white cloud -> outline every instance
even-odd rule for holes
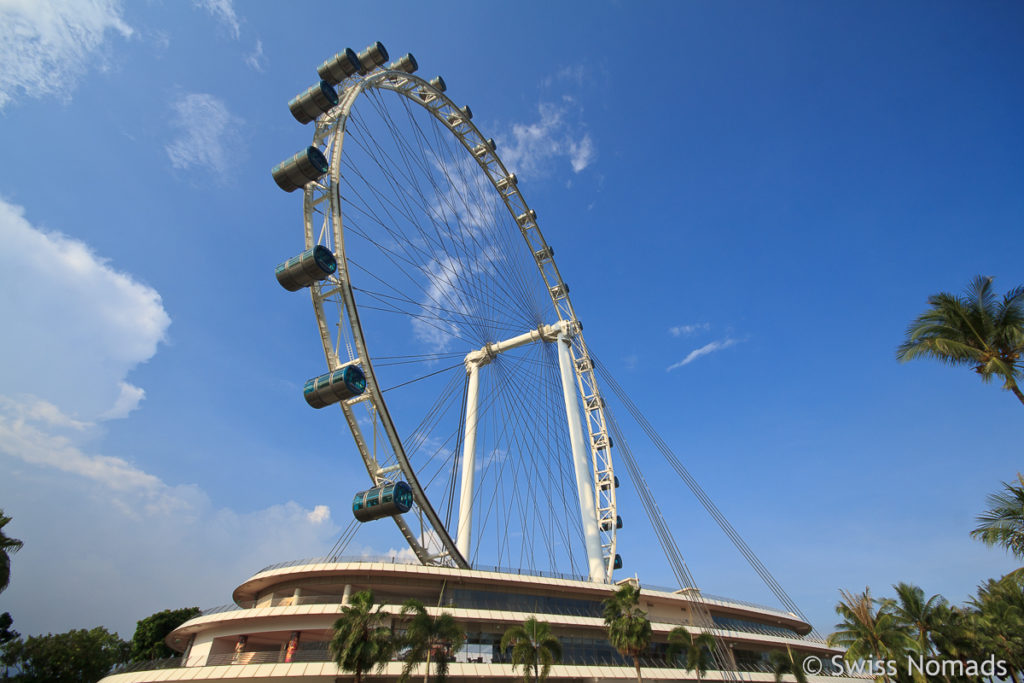
[[[710,329],[710,324],[706,322],[701,323],[673,326],[668,330],[671,335],[675,337],[688,336],[702,331],[706,331]]]
[[[226,26],[234,39],[239,39],[240,35],[240,26],[239,21],[231,0],[195,0],[195,5],[203,8]]]
[[[321,524],[330,520],[331,514],[330,508],[326,505],[316,505],[313,510],[308,513],[306,517],[312,524]]]
[[[140,470],[121,458],[85,454],[75,443],[75,438],[86,426],[67,417],[54,405],[36,398],[24,398],[17,400],[0,395],[0,452],[32,465],[57,469],[102,484],[113,492],[132,494],[132,501],[118,499],[120,504],[129,505],[135,502],[135,495],[144,494],[148,505],[164,509],[177,509],[187,505],[167,494],[167,487],[156,477]],[[75,432],[68,432],[61,427],[72,427]]]
[[[578,107],[572,98],[564,98],[561,104],[543,102],[538,105],[539,120],[531,124],[513,124],[510,133],[496,135],[499,142],[498,151],[504,163],[513,171],[533,178],[545,175],[554,161],[560,158],[567,158],[574,172],[579,173],[590,165],[596,157],[596,147],[588,134],[581,135],[567,122],[568,114]]]
[[[174,104],[175,117],[171,124],[180,131],[178,137],[165,148],[173,167],[180,170],[209,169],[222,176],[230,170],[231,160],[238,138],[236,127],[243,122],[230,113],[224,103],[213,95],[200,93],[186,94]]]
[[[68,419],[84,423],[124,416],[142,400],[143,390],[126,383],[125,377],[135,366],[152,358],[171,321],[156,290],[115,269],[80,240],[35,228],[24,217],[24,209],[0,200],[0,287],[6,294],[0,298],[0,320],[4,320],[4,332],[0,337],[0,354],[17,362],[0,363],[0,385],[7,396],[32,396],[56,407]]]
[[[96,51],[103,45],[108,31],[113,30],[128,39],[134,30],[122,20],[121,0],[0,0],[0,110],[21,93],[33,98],[51,94],[66,101],[70,91],[85,72]]]
[[[94,460],[99,468],[115,461],[109,469],[121,475],[133,473],[137,481],[121,476],[122,490],[115,490],[102,479],[44,465],[27,465],[0,452],[0,497],[26,547],[15,559],[11,587],[4,593],[5,607],[16,615],[20,632],[33,634],[104,625],[130,638],[136,621],[158,610],[194,605],[206,608],[229,602],[233,587],[269,563],[321,554],[340,531],[320,510],[326,506],[307,507],[291,501],[242,512],[215,506],[205,492],[195,485],[171,486],[119,459],[87,454],[79,449],[76,457]]]
[[[94,444],[103,432],[98,422],[128,415],[145,395],[143,390],[125,380],[131,369],[154,355],[171,322],[156,291],[110,265],[79,240],[31,226],[21,208],[0,200],[0,321],[0,354],[10,361],[0,364],[0,498],[27,546],[14,563],[14,581],[4,594],[5,606],[18,615],[20,631],[30,634],[105,624],[130,637],[135,621],[154,611],[194,604],[206,606],[226,602],[234,583],[272,561],[320,553],[338,532],[326,504],[307,508],[293,501],[247,512],[215,507],[203,490],[193,484],[171,484],[135,463],[131,457],[108,454]]]
[[[583,138],[578,142],[569,142],[569,150],[570,162],[574,171],[578,173],[583,170],[593,161],[595,154],[594,146],[589,134],[585,134]]]
[[[141,388],[123,381],[119,383],[120,389],[120,393],[113,407],[101,415],[101,419],[107,420],[124,418],[138,407],[145,395],[145,391]]]
[[[264,56],[263,46],[261,40],[257,40],[254,50],[245,58],[245,63],[251,68],[259,72],[263,72],[266,60]]]
[[[705,355],[730,347],[738,343],[739,340],[732,338],[727,338],[723,340],[711,342],[699,348],[692,351],[682,360],[668,367],[666,371],[670,371],[686,365]]]
[[[552,75],[542,79],[541,85],[545,87],[550,87],[557,82],[569,82],[577,86],[582,86],[586,75],[586,70],[583,65],[575,65],[573,66],[566,66],[561,68]]]

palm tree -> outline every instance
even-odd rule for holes
[[[406,632],[402,644],[409,648],[400,681],[404,682],[408,680],[412,670],[419,662],[426,662],[425,682],[429,683],[431,657],[435,662],[437,681],[444,683],[448,673],[448,665],[465,640],[465,634],[452,615],[446,612],[434,617],[429,614],[423,604],[416,599],[410,598],[403,604],[402,615],[413,615],[406,627]]]
[[[668,636],[669,645],[666,652],[666,659],[671,663],[679,654],[683,655],[687,671],[695,671],[698,682],[711,667],[714,662],[712,653],[715,647],[714,637],[708,632],[702,632],[695,637],[684,627],[680,626],[673,629]]]
[[[502,652],[512,647],[511,658],[513,670],[522,665],[524,674],[523,679],[524,683],[531,683],[531,681],[543,681],[548,677],[552,664],[561,660],[562,650],[559,640],[551,633],[549,624],[545,622],[538,622],[535,617],[530,617],[522,625],[509,628],[503,635],[500,646]]]
[[[1019,485],[1003,482],[1004,492],[991,494],[986,498],[989,509],[977,517],[979,526],[971,532],[971,536],[980,540],[990,546],[1000,544],[1018,559],[1024,562],[1024,476],[1017,474]]]
[[[333,636],[328,647],[334,661],[341,670],[353,672],[356,683],[360,683],[364,672],[376,668],[381,671],[394,654],[394,647],[391,630],[380,625],[380,605],[375,606],[372,591],[362,591],[352,596],[348,604],[342,607],[342,615],[334,624]]]
[[[977,597],[969,600],[978,611],[975,634],[978,644],[984,652],[993,653],[1007,662],[1010,676],[1014,683],[1021,681],[1015,672],[1024,670],[1024,591],[1019,583],[1011,575],[998,580],[991,579],[977,589]]]
[[[883,599],[882,604],[893,616],[899,625],[910,632],[915,641],[917,652],[922,656],[927,657],[933,654],[934,650],[932,646],[931,633],[939,627],[946,611],[940,609],[947,605],[946,600],[940,595],[934,595],[926,600],[922,589],[917,586],[901,582],[893,586],[897,594],[897,599]],[[911,672],[916,680],[925,681],[925,675],[915,670]],[[943,678],[948,681],[948,676]]]
[[[9,584],[11,564],[10,556],[18,551],[23,545],[22,541],[6,536],[2,528],[13,519],[5,515],[2,509],[0,509],[0,592],[6,589]]]
[[[807,683],[807,675],[803,664],[805,656],[794,656],[791,650],[787,647],[787,651],[774,650],[769,653],[769,664],[771,665],[776,683],[782,683],[782,678],[784,674],[789,673],[793,675],[796,683]]]
[[[842,600],[836,607],[836,613],[843,618],[843,622],[836,625],[837,631],[828,636],[828,645],[846,648],[845,659],[851,663],[864,659],[869,659],[879,662],[889,659],[898,659],[906,650],[915,648],[915,643],[905,628],[900,625],[896,618],[885,605],[876,612],[874,608],[875,601],[870,597],[870,589],[866,588],[862,594],[852,594],[840,589]],[[887,683],[891,681],[884,667],[881,671],[881,676]]]
[[[918,586],[901,582],[893,586],[897,594],[897,600],[887,599],[882,602],[899,624],[914,631],[918,653],[926,657],[934,653],[929,634],[941,623],[944,613],[940,608],[948,603],[941,595],[934,595],[925,600],[924,591]]]
[[[652,629],[646,614],[639,606],[640,588],[631,584],[625,584],[610,598],[604,601],[604,618],[608,631],[609,642],[622,656],[633,657],[638,683],[642,683],[640,656],[647,652],[651,639]]]
[[[943,292],[928,298],[930,308],[920,315],[907,329],[906,340],[897,350],[897,358],[902,362],[922,357],[931,357],[949,365],[968,365],[980,375],[983,382],[989,382],[994,376],[1003,379],[1003,389],[1012,391],[1024,405],[1024,396],[1016,382],[1024,377],[1024,286],[1019,286],[1006,293],[1000,303],[992,291],[992,277],[977,276],[962,297]]]

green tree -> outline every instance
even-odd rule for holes
[[[165,642],[165,638],[176,628],[188,620],[200,615],[201,611],[197,606],[175,610],[166,610],[156,613],[137,622],[137,626],[131,642],[130,661],[135,662],[141,662],[170,657],[176,654]]]
[[[5,515],[2,509],[0,509],[0,592],[6,589],[10,582],[11,561],[10,556],[23,547],[22,541],[7,536],[3,531],[3,527],[13,519]]]
[[[511,646],[511,659],[514,671],[518,666],[523,666],[523,683],[531,683],[531,681],[543,681],[548,677],[552,665],[561,660],[562,650],[559,640],[551,633],[549,623],[540,622],[534,617],[530,617],[521,625],[512,627],[506,630],[501,640],[500,649],[503,653]]]
[[[639,606],[640,587],[626,583],[613,596],[604,601],[603,617],[608,631],[609,642],[621,655],[633,658],[638,683],[642,683],[641,656],[648,651],[652,633],[651,626],[645,612]]]
[[[681,655],[687,671],[695,671],[698,682],[714,663],[713,651],[715,647],[715,640],[710,632],[702,632],[694,636],[683,626],[672,629],[668,636],[669,645],[666,654],[666,659],[671,662]]]
[[[939,607],[947,604],[945,599],[940,595],[934,595],[926,600],[922,589],[917,586],[901,582],[893,586],[897,594],[897,599],[884,599],[883,604],[893,616],[898,624],[911,632],[915,641],[917,652],[926,657],[934,652],[931,642],[931,634],[940,623],[946,612]]]
[[[906,333],[906,339],[897,350],[897,359],[903,362],[922,357],[933,358],[952,366],[970,366],[986,383],[998,376],[1003,382],[1003,388],[1012,392],[1024,405],[1024,396],[1017,384],[1024,370],[1024,286],[1019,286],[1006,293],[1000,302],[992,290],[992,277],[977,276],[971,283],[962,297],[943,292],[928,298],[929,308],[910,324]]]
[[[798,655],[794,656],[793,652],[787,647],[786,651],[773,650],[769,654],[769,663],[772,669],[776,683],[782,683],[783,675],[788,673],[793,675],[796,683],[807,683],[807,675],[804,669],[803,663],[806,656],[802,655]]]
[[[875,611],[875,602],[870,595],[870,589],[866,588],[863,593],[857,594],[839,590],[843,600],[836,606],[836,613],[844,619],[836,627],[837,631],[827,636],[829,645],[846,648],[845,659],[851,663],[865,659],[870,659],[879,662],[890,659],[897,659],[909,649],[915,648],[915,643],[907,631],[885,605],[879,610]],[[881,677],[888,683],[892,680],[883,669]]]
[[[976,518],[980,525],[971,532],[971,536],[990,546],[1001,545],[1019,560],[1024,562],[1024,476],[1018,473],[1018,484],[1002,483],[1005,491],[991,494],[986,499],[989,509]]]
[[[10,642],[5,648],[4,663],[17,668],[22,672],[17,680],[23,683],[51,683],[55,681],[82,683],[94,683],[104,677],[113,665],[127,662],[130,645],[101,626],[89,630],[79,629],[56,635],[36,636]]]
[[[989,580],[980,586],[975,597],[970,602],[979,611],[975,624],[975,638],[980,650],[986,653],[994,653],[997,657],[1006,661],[1010,669],[1009,674],[1014,683],[1021,682],[1017,672],[1024,670],[1024,590],[1014,577],[1008,576],[998,580]]]
[[[414,667],[421,662],[425,662],[426,666],[425,682],[429,683],[431,659],[435,664],[435,669],[439,683],[444,683],[447,677],[449,664],[465,640],[465,634],[450,613],[444,612],[435,617],[430,615],[422,603],[415,599],[410,598],[402,605],[402,615],[412,615],[406,626],[406,632],[401,644],[408,648],[401,678],[403,682],[408,680]]]
[[[391,658],[394,652],[394,646],[391,629],[380,625],[380,605],[375,606],[374,598],[371,591],[362,591],[352,596],[348,604],[342,607],[341,616],[334,624],[332,640],[329,644],[329,650],[334,661],[341,670],[353,672],[356,683],[361,683],[363,673],[374,668],[381,670]]]

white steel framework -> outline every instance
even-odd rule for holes
[[[340,405],[373,486],[404,477],[413,490],[418,528],[401,515],[393,518],[421,563],[470,567],[473,501],[476,494],[472,476],[476,462],[476,432],[480,367],[502,350],[541,339],[557,342],[558,354],[590,579],[610,582],[616,558],[616,484],[602,399],[594,374],[594,368],[566,286],[555,263],[553,250],[546,242],[516,180],[471,120],[471,115],[422,78],[400,71],[379,69],[364,76],[354,75],[339,85],[340,104],[316,119],[313,143],[330,162],[330,173],[305,187],[303,207],[306,249],[321,243],[332,251],[338,262],[337,274],[310,287],[320,338],[329,370],[357,363],[367,377],[366,393]],[[512,218],[535,265],[559,323],[501,342],[490,342],[466,356],[467,393],[473,397],[471,409],[467,400],[458,527],[452,529],[436,510],[407,455],[406,441],[418,435],[401,437],[390,413],[360,318],[353,282],[362,272],[347,256],[344,214],[348,207],[342,196],[343,147],[355,102],[362,97],[380,97],[395,95],[434,118],[434,135],[452,135],[478,168],[470,183],[481,181],[490,185]],[[389,159],[389,163],[415,168],[415,164],[403,159]],[[463,264],[464,272],[485,266]],[[366,424],[372,425],[372,435],[363,431]]]

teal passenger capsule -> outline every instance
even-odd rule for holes
[[[278,281],[287,291],[295,291],[311,285],[315,282],[325,279],[337,271],[337,262],[330,250],[320,244],[310,249],[305,251],[276,266],[275,274]]]
[[[340,401],[359,396],[366,390],[366,378],[360,368],[354,365],[349,365],[334,371],[326,373],[315,378],[308,380],[305,384],[303,392],[305,400],[311,407],[319,409]]]
[[[387,69],[406,72],[411,74],[418,70],[418,64],[414,57],[411,53],[408,53],[389,65]]]
[[[317,180],[329,170],[329,165],[327,159],[317,147],[311,146],[275,166],[272,170],[272,176],[280,188],[288,192],[305,187],[309,182]]]
[[[319,115],[328,111],[339,103],[339,97],[332,85],[325,80],[321,80],[318,84],[313,85],[305,91],[288,102],[289,109],[293,116],[299,123],[306,124],[312,121]]]
[[[413,504],[413,493],[411,487],[404,481],[397,482],[373,488],[357,493],[354,497],[352,506],[353,514],[358,521],[365,522],[405,513],[409,511]]]
[[[358,59],[363,69],[362,74],[371,71],[377,67],[382,65],[388,60],[389,56],[388,52],[381,42],[372,43],[362,52],[358,54]]]
[[[610,531],[613,525],[610,519],[602,521],[601,526],[601,531]],[[621,516],[616,516],[616,521],[614,527],[616,529],[621,529],[623,526],[623,524]]]
[[[623,568],[623,562],[621,556],[617,553],[614,560],[613,569],[617,570]]]
[[[347,48],[342,52],[338,53],[330,59],[324,61],[317,69],[320,78],[332,85],[336,85],[345,79],[357,73],[365,73],[357,55],[351,48]]]

